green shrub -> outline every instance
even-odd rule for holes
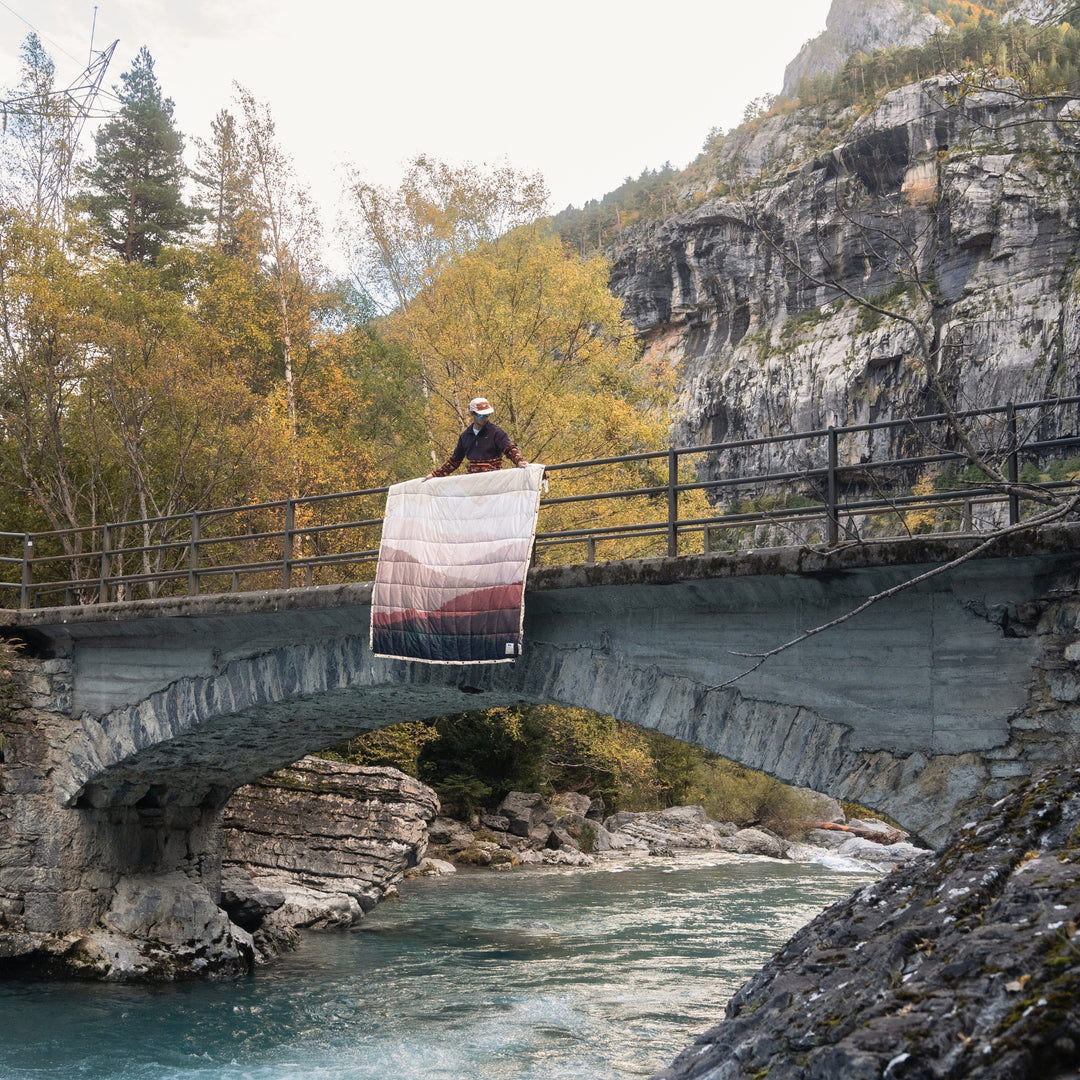
[[[812,816],[812,797],[766,774],[720,758],[700,764],[696,776],[701,797],[699,801],[713,820],[727,821],[741,827],[760,825],[787,837],[797,836],[803,831],[804,823]]]
[[[1073,457],[1048,463],[1047,473],[1051,481],[1074,480],[1080,472],[1080,457]]]
[[[452,775],[442,779],[433,785],[445,812],[460,819],[465,819],[486,806],[493,792],[491,788],[473,776]]]
[[[591,854],[595,849],[597,836],[594,826],[587,822],[582,828],[578,841],[579,847],[582,852],[586,854]]]

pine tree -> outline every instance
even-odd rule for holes
[[[227,254],[241,257],[254,264],[260,257],[262,225],[256,206],[257,200],[242,135],[233,116],[228,110],[222,109],[211,125],[210,140],[197,139],[198,156],[193,177],[200,191],[200,200],[211,229],[210,238],[214,248]]]
[[[143,46],[128,72],[121,75],[122,88],[116,88],[121,104],[119,112],[97,133],[95,161],[87,175],[91,190],[84,205],[103,230],[107,245],[122,255],[126,262],[153,263],[163,244],[180,239],[192,229],[197,213],[185,204],[181,196],[183,138],[173,125],[173,101],[162,97],[150,52]]]

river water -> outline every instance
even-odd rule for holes
[[[694,1036],[721,1018],[725,1002],[802,924],[873,877],[836,868],[716,854],[609,864],[586,870],[519,869],[506,873],[474,872],[401,883],[401,899],[384,901],[354,932],[305,935],[299,949],[241,982],[145,988],[87,984],[0,984],[0,1079],[5,1080],[489,1080],[617,1080],[648,1076],[666,1065]]]

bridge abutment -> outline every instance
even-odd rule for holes
[[[251,969],[253,958],[250,936],[231,924],[219,906],[221,882],[221,806],[197,806],[174,800],[160,807],[152,798],[135,805],[65,807],[53,781],[64,770],[75,724],[70,713],[71,659],[63,657],[44,660],[20,658],[14,662],[14,696],[3,720],[3,760],[0,771],[0,968],[10,973],[107,976],[115,979],[178,977],[194,974],[235,975]]]

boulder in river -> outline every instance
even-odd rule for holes
[[[236,791],[226,807],[224,821],[223,904],[235,922],[252,930],[349,927],[358,922],[408,870],[422,860],[428,844],[428,826],[438,815],[439,803],[435,793],[424,784],[393,768],[360,766],[310,757]]]

